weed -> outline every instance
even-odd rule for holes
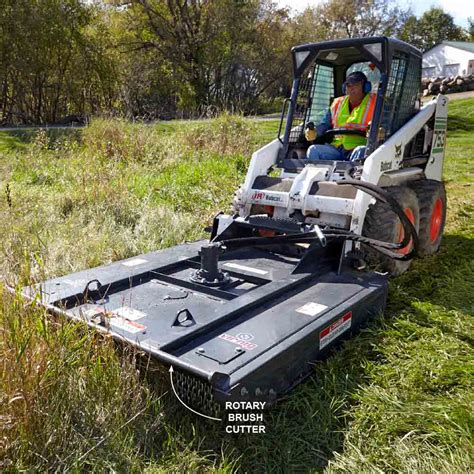
[[[13,201],[12,200],[10,184],[8,182],[5,186],[5,196],[7,205],[9,209],[12,209],[13,205]]]

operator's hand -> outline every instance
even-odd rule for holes
[[[315,140],[317,136],[317,131],[313,122],[308,122],[305,127],[305,139],[310,142]]]

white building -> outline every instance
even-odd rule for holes
[[[471,74],[474,74],[474,42],[444,41],[423,52],[422,73],[423,77],[451,76]]]

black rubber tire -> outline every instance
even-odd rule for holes
[[[419,236],[419,248],[418,252],[421,257],[434,254],[439,250],[445,225],[447,204],[445,188],[442,182],[431,180],[412,181],[410,184],[411,189],[416,193],[418,200],[420,213]],[[435,209],[435,205],[439,198],[442,205],[442,211],[441,224],[436,238],[432,240],[430,235],[431,231],[431,223],[432,215]]]
[[[362,231],[362,235],[371,238],[387,242],[399,242],[400,221],[397,215],[391,210],[389,205],[378,201],[374,204],[371,204],[366,214]],[[366,255],[367,262],[372,269],[384,272],[388,272],[390,276],[396,276],[407,271],[412,261],[401,261],[390,258],[365,245],[361,246]],[[419,225],[419,207],[417,195],[413,190],[405,186],[392,187],[385,188],[397,201],[403,209],[409,209],[413,212],[414,220],[413,224],[418,233]]]

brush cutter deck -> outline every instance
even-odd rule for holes
[[[73,319],[85,320],[88,325],[129,343],[167,365],[174,365],[179,396],[188,404],[214,411],[214,400],[222,404],[228,400],[275,400],[311,372],[311,362],[341,337],[350,333],[370,315],[381,312],[385,303],[387,289],[386,278],[374,273],[363,273],[348,269],[339,274],[341,243],[334,243],[323,249],[325,258],[319,258],[316,265],[299,266],[310,250],[303,247],[300,256],[252,247],[230,250],[221,257],[216,269],[226,276],[220,285],[201,284],[195,274],[202,270],[203,250],[209,248],[207,242],[201,241],[147,254],[47,281],[25,290],[28,297],[40,296],[42,303],[52,311]]]

